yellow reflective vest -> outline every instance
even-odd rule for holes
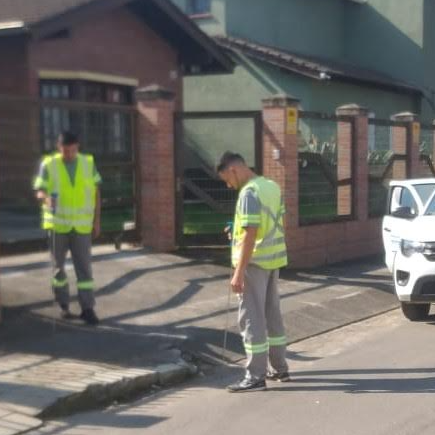
[[[288,265],[287,253],[283,223],[283,216],[285,211],[281,196],[280,187],[273,181],[263,177],[255,177],[248,182],[240,191],[236,207],[234,222],[232,242],[232,263],[235,268],[240,258],[241,250],[241,244],[244,233],[244,228],[251,225],[258,227],[255,244],[250,264],[254,264],[264,269],[277,269]],[[259,214],[245,213],[241,206],[241,200],[248,190],[257,198],[259,205]]]
[[[88,234],[92,232],[94,215],[96,202],[96,182],[94,178],[94,160],[92,156],[79,153],[77,157],[77,164],[74,185],[72,184],[60,152],[44,158],[42,164],[46,167],[49,179],[45,180],[40,176],[37,177],[34,184],[34,189],[44,189],[49,196],[56,197],[56,204],[54,210],[52,210],[44,204],[42,211],[42,227],[45,229],[52,229],[58,233],[67,233],[73,230],[81,234]]]

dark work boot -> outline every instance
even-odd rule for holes
[[[250,378],[245,377],[245,378],[238,382],[234,384],[227,386],[227,391],[234,393],[251,392],[258,391],[262,391],[266,390],[266,383],[264,379]]]
[[[88,309],[84,309],[79,317],[89,325],[94,325],[92,326],[98,325],[99,321],[99,320],[95,312],[92,308]]]
[[[67,304],[60,304],[61,311],[61,315],[62,319],[69,320],[74,318],[75,316],[70,312],[69,307]]]
[[[290,376],[288,372],[268,372],[266,376],[267,381],[268,380],[280,382],[290,382],[291,380]]]

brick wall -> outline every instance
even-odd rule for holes
[[[19,36],[11,37],[4,37],[0,38],[0,94],[28,95],[28,83],[27,79],[28,73],[27,50],[27,38]]]
[[[120,9],[115,11],[104,14],[97,19],[86,21],[71,29],[70,37],[30,42],[29,47],[29,87],[31,95],[37,96],[39,91],[38,70],[43,69],[81,71],[86,71],[130,77],[138,79],[140,88],[155,83],[175,92],[178,99],[178,104],[181,104],[181,90],[182,82],[178,69],[178,53],[148,27],[141,19],[125,9]],[[170,78],[171,71],[177,72],[177,78]]]
[[[170,91],[157,86],[152,86],[137,90],[136,96],[138,109],[138,122],[137,126],[138,134],[138,190],[140,194],[139,217],[139,232],[142,244],[158,251],[170,251],[174,249],[176,241],[175,220],[175,173],[174,150],[174,94]]]
[[[353,192],[348,185],[341,192],[338,188],[338,212],[354,210],[353,220],[305,226],[299,226],[298,205],[299,186],[298,175],[298,146],[296,129],[287,129],[287,110],[297,108],[298,102],[285,96],[277,96],[263,101],[264,138],[263,145],[263,173],[280,184],[285,200],[287,213],[285,221],[287,245],[291,267],[312,267],[365,256],[382,252],[381,219],[368,219],[368,170],[367,165],[368,127],[367,110],[354,105],[344,106],[337,111],[337,115],[342,115],[353,119],[353,135],[348,122],[338,122],[338,161],[343,167],[338,172],[338,180],[353,177]],[[351,152],[351,144],[357,148]]]

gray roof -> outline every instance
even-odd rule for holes
[[[215,38],[222,47],[234,52],[240,52],[250,57],[270,64],[285,70],[318,80],[332,80],[352,82],[361,84],[370,85],[392,90],[411,93],[421,93],[421,90],[417,87],[380,72],[363,68],[354,64],[300,54],[260,44],[240,38],[219,36]]]
[[[36,38],[43,38],[57,33],[89,18],[93,20],[98,19],[99,14],[121,7],[127,7],[134,13],[143,18],[145,23],[163,38],[167,40],[182,56],[186,69],[185,74],[191,74],[213,72],[232,72],[234,65],[229,56],[220,48],[217,43],[200,29],[169,0],[0,0],[0,37],[14,34],[27,33]]]

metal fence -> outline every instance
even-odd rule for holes
[[[420,160],[419,177],[435,177],[435,171],[433,163],[434,161],[434,132],[435,126],[422,124],[421,126],[420,135],[419,152],[420,150]]]
[[[299,118],[298,143],[299,177],[299,221],[301,225],[336,221],[350,218],[352,214],[352,179],[353,153],[351,144],[348,155],[348,161],[339,161],[339,149],[338,122],[349,124],[350,130],[352,136],[352,124],[350,118],[311,112],[300,112]],[[339,185],[348,185],[350,194],[350,206],[344,214],[340,212],[338,197]],[[345,179],[340,181],[338,176],[339,164],[346,165],[347,174]]]
[[[64,129],[69,129],[78,133],[82,152],[91,153],[95,156],[97,167],[103,178],[102,189],[102,231],[106,233],[122,232],[125,222],[135,221],[135,186],[134,149],[135,109],[128,106],[108,105],[63,101],[32,100],[23,98],[0,96],[0,230],[2,234],[2,243],[9,243],[39,239],[45,236],[39,228],[40,213],[32,189],[32,183],[42,156],[54,152],[57,135]]]
[[[369,119],[368,144],[368,172],[369,180],[368,203],[368,211],[369,217],[378,217],[384,215],[387,199],[389,182],[394,177],[394,173],[395,166],[399,165],[403,166],[402,173],[406,175],[407,169],[407,131],[408,125],[405,123],[389,120]],[[402,149],[393,149],[394,140],[393,135],[394,130],[397,135],[403,135],[406,139],[403,143],[404,145]]]
[[[223,153],[228,150],[242,154],[249,165],[258,171],[261,167],[260,161],[261,151],[261,112],[184,112],[176,115],[176,124],[177,176],[179,189],[177,193],[177,238],[180,246],[197,245],[223,244],[228,243],[222,232],[227,223],[232,220],[237,193],[229,189],[217,176],[215,170],[216,164]]]

